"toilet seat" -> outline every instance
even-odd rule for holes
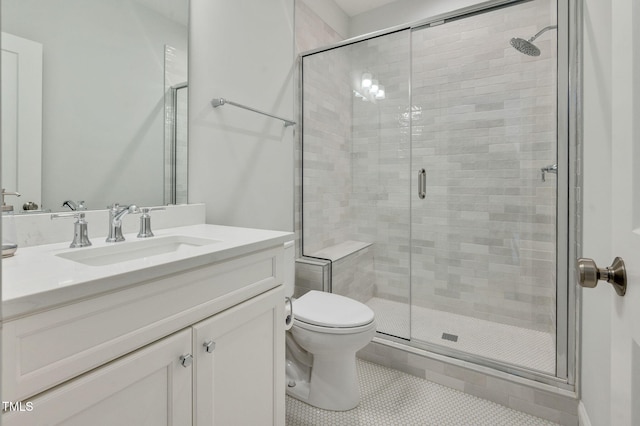
[[[306,329],[323,332],[331,332],[330,329],[337,329],[333,331],[342,334],[344,333],[357,332],[374,322],[374,312],[367,306],[359,302],[340,295],[312,290],[302,296],[294,301],[295,325],[297,320],[299,326]],[[340,328],[342,332],[338,331]]]
[[[354,327],[329,327],[313,325],[297,319],[294,319],[293,329],[297,328],[321,334],[334,335],[340,335],[367,333],[372,328],[375,332],[376,326],[374,321],[362,326]]]

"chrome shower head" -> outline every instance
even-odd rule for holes
[[[536,39],[545,32],[552,29],[557,29],[557,25],[552,25],[544,28],[528,40],[520,38],[512,38],[509,43],[517,50],[529,56],[539,56],[541,52],[539,48],[533,44]]]
[[[525,40],[521,38],[511,38],[510,43],[515,49],[524,54],[530,56],[539,56],[541,52],[539,48],[532,43],[531,41]]]

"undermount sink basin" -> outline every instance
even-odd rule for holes
[[[109,246],[84,248],[62,253],[55,254],[59,257],[90,266],[104,266],[132,260],[141,259],[157,255],[172,253],[179,253],[194,247],[199,247],[222,242],[217,240],[178,235],[178,236],[155,237],[145,240],[129,242],[113,243]]]

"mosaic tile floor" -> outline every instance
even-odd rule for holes
[[[553,334],[488,321],[456,314],[413,306],[411,312],[413,328],[413,339],[424,341],[461,350],[465,352],[547,373],[555,374],[555,338]],[[375,313],[379,331],[402,337],[409,337],[409,308],[406,304],[372,297],[367,303]],[[459,336],[456,342],[443,339],[443,333]]]
[[[319,409],[287,396],[286,403],[286,426],[319,426],[323,425],[348,426],[355,425],[372,426],[426,426],[430,425],[439,426],[550,426],[556,424],[453,389],[449,388],[394,370],[358,359],[357,366],[360,380],[361,400],[359,406],[352,410],[344,412],[327,411]]]

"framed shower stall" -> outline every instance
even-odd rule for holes
[[[578,2],[550,0],[496,0],[302,53],[300,62],[302,116],[300,230],[301,255],[308,263],[326,267],[324,289],[360,300],[374,310],[378,327],[376,339],[458,359],[567,389],[575,385],[576,297],[571,259],[576,258],[576,172],[578,115]]]

